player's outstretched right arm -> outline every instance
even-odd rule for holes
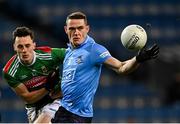
[[[123,62],[113,57],[108,58],[105,62],[106,65],[115,71],[119,74],[126,74],[130,73],[136,69],[140,65],[138,64],[148,60],[157,58],[159,52],[159,48],[155,43],[153,46],[148,49],[141,49],[136,57],[133,57],[133,58],[126,61],[123,61]]]

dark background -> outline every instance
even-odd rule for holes
[[[27,26],[35,31],[36,41],[38,46],[44,45],[48,45],[52,47],[65,47],[68,40],[63,27],[65,23],[66,16],[72,12],[77,11],[81,11],[87,14],[88,20],[91,28],[90,35],[94,37],[97,42],[105,46],[109,50],[112,55],[122,61],[130,58],[137,54],[136,52],[129,51],[123,47],[120,41],[120,35],[122,31],[127,25],[134,24],[140,25],[148,32],[148,39],[147,46],[152,45],[155,41],[160,47],[160,55],[156,60],[143,63],[138,70],[127,76],[118,75],[109,69],[103,68],[100,84],[95,97],[94,104],[94,117],[93,122],[121,122],[125,123],[130,122],[180,122],[180,105],[179,101],[180,97],[180,32],[180,0],[115,0],[0,0],[0,70],[15,52],[13,50],[12,31],[18,26]],[[11,122],[18,123],[22,122],[27,123],[26,112],[23,101],[18,97],[16,95],[2,78],[2,72],[0,71],[0,108],[1,122],[6,123]]]

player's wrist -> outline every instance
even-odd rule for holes
[[[139,63],[142,63],[147,60],[148,59],[146,59],[142,56],[141,55],[137,55],[136,57],[136,61]]]
[[[146,51],[140,50],[136,56],[136,61],[139,63],[141,63],[147,60],[147,56],[145,52]]]
[[[141,61],[138,56],[134,57],[136,58],[136,62],[139,63],[141,63]]]

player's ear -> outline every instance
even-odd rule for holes
[[[67,34],[67,26],[64,26],[65,33]]]
[[[33,47],[34,50],[36,47],[36,42],[33,42],[34,49]]]
[[[86,26],[87,34],[89,32],[90,28],[90,26],[88,25]]]
[[[17,51],[15,43],[13,45],[14,51]]]

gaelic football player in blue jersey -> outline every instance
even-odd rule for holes
[[[90,28],[88,24],[87,19],[85,14],[81,12],[75,12],[67,16],[66,22],[66,26],[64,28],[67,35],[69,39],[68,49],[67,49],[63,65],[63,70],[61,86],[63,95],[61,102],[61,106],[56,113],[54,119],[52,119],[52,122],[57,123],[89,123],[92,121],[93,113],[93,102],[94,96],[98,86],[101,72],[102,65],[105,65],[115,71],[119,74],[129,73],[136,69],[139,65],[141,63],[147,60],[157,57],[159,50],[157,45],[152,46],[150,49],[144,49],[139,52],[138,55],[129,60],[123,62],[113,57],[105,47],[95,42],[95,40],[91,37],[88,34]]]

